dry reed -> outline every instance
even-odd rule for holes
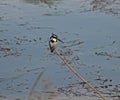
[[[61,59],[61,61],[62,59],[64,63],[71,71],[73,73],[80,79],[84,82],[96,93],[104,100],[106,100],[104,96],[95,88],[87,81],[77,72],[76,73],[76,69],[75,71],[74,69],[67,61],[57,50],[55,50],[55,54],[59,56]]]

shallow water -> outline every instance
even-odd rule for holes
[[[58,90],[62,92],[72,89],[67,87],[72,85],[76,92],[82,88],[86,88],[79,85],[80,81],[69,71],[59,58],[59,57],[49,51],[48,41],[52,32],[56,34],[66,43],[58,43],[57,50],[61,52],[61,53],[78,72],[94,86],[101,90],[105,95],[110,96],[118,97],[120,89],[120,77],[119,79],[120,71],[120,33],[120,25],[119,4],[119,0],[113,3],[113,5],[108,5],[105,2],[101,2],[101,5],[106,4],[106,7],[95,7],[98,9],[93,9],[93,5],[98,5],[99,3],[92,0],[87,1],[85,0],[70,0],[70,2],[63,0],[59,1],[53,0],[49,1],[31,0],[1,0],[0,3],[0,59],[0,97],[3,98],[9,96],[14,96],[20,98],[25,98],[29,93],[38,75],[41,71],[46,70],[41,78],[36,90],[36,91],[49,90]],[[110,95],[106,94],[108,91],[112,94]],[[49,86],[45,87],[45,82]],[[69,92],[66,93],[69,94]]]

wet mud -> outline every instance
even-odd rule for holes
[[[89,82],[105,96],[109,100],[120,100],[120,77],[119,79],[120,71],[120,42],[119,38],[120,28],[120,0],[70,0],[69,2],[66,0],[1,0],[0,3],[0,42],[0,100],[9,100],[11,97],[11,100],[24,100],[28,99],[28,96],[31,90],[33,97],[32,99],[43,100],[54,100],[53,98],[58,96],[62,94],[68,97],[80,97],[84,96],[89,97],[94,97],[100,99],[85,83],[75,77],[72,72],[69,71],[64,63],[60,60],[58,56],[50,52],[48,43],[50,35],[53,33],[57,34],[64,43],[59,43],[58,41],[57,49],[60,53],[60,54],[66,58],[68,63]],[[40,73],[45,70],[43,74],[40,77]],[[35,83],[33,91],[32,88]]]

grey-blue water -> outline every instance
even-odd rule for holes
[[[7,96],[11,95],[22,98],[26,97],[31,89],[38,75],[41,71],[45,70],[45,71],[39,82],[37,86],[37,91],[46,90],[57,90],[58,88],[67,86],[71,84],[75,84],[80,82],[80,80],[74,76],[72,72],[66,67],[58,56],[50,52],[48,42],[50,37],[53,32],[58,35],[60,39],[64,41],[64,43],[58,42],[57,49],[69,62],[77,71],[79,73],[94,86],[99,87],[98,89],[105,92],[110,90],[113,96],[117,96],[120,90],[120,35],[120,21],[119,8],[119,0],[109,5],[104,5],[107,6],[102,8],[98,7],[96,9],[92,6],[97,5],[96,0],[85,0],[81,1],[77,0],[70,0],[69,2],[66,0],[62,0],[58,1],[54,0],[49,1],[45,0],[0,0],[0,97],[3,98]],[[103,2],[102,2],[98,5],[104,6],[102,4],[108,4]],[[43,86],[47,82],[48,87]],[[102,86],[108,86],[104,88]],[[113,90],[118,89],[115,91]]]

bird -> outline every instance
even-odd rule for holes
[[[56,49],[57,45],[57,41],[59,41],[63,43],[65,43],[63,41],[59,39],[57,35],[52,33],[51,37],[50,38],[49,45],[51,53],[52,52]]]

